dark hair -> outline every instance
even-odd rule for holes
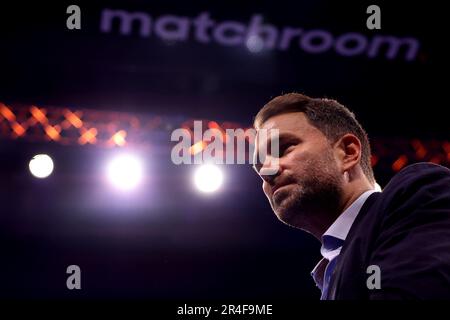
[[[302,94],[296,93],[289,93],[276,97],[267,103],[257,114],[254,121],[254,127],[257,129],[268,119],[276,115],[297,112],[303,112],[311,125],[320,130],[327,138],[330,142],[335,142],[344,135],[348,133],[352,133],[360,140],[362,147],[360,164],[364,173],[371,183],[375,182],[373,171],[371,165],[371,153],[370,146],[367,134],[356,119],[354,114],[347,108],[339,103],[335,100],[323,98],[312,98]]]

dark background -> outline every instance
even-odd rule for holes
[[[192,1],[139,1],[71,2],[63,1],[58,3],[1,3],[0,12],[0,101],[8,105],[18,104],[129,112],[141,115],[156,114],[187,119],[209,119],[238,122],[248,127],[259,108],[271,98],[284,92],[299,91],[309,95],[334,98],[353,110],[374,141],[422,139],[449,140],[446,91],[446,33],[441,2],[411,3],[312,1]],[[156,152],[145,152],[147,175],[143,185],[136,193],[121,196],[105,187],[100,169],[112,151],[92,146],[62,146],[55,143],[34,143],[0,137],[0,215],[1,267],[0,296],[18,298],[82,298],[245,299],[317,299],[320,295],[308,273],[320,258],[319,245],[311,236],[286,226],[276,220],[262,192],[259,179],[248,166],[227,166],[225,186],[220,193],[207,196],[195,192],[190,179],[192,167],[171,164],[169,136]],[[99,29],[101,8],[143,11],[155,17],[165,14],[195,16],[207,10],[216,21],[232,20],[246,23],[252,14],[263,14],[265,21],[275,25],[327,30],[335,35],[356,32],[372,37],[376,34],[418,38],[422,44],[416,60],[373,58],[365,56],[343,57],[331,50],[321,54],[304,53],[297,45],[286,51],[270,50],[254,54],[243,46],[225,47],[216,43],[202,44],[194,40],[178,43],[165,43],[157,37],[122,36],[116,33],[102,34]],[[49,179],[35,180],[27,171],[28,162],[34,153],[51,153],[57,169]],[[82,291],[69,291],[66,287],[66,266],[78,264],[82,271]],[[382,30],[366,30],[366,9],[369,4],[379,4],[382,14]],[[82,14],[82,30],[66,30],[66,7],[71,4],[80,5]],[[380,184],[385,185],[394,172],[374,167]]]

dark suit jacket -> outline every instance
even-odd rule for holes
[[[350,230],[340,254],[330,282],[328,299],[450,299],[450,170],[444,167],[427,163],[419,163],[408,166],[393,177],[382,193],[374,193],[366,200]],[[381,289],[368,289],[367,280],[372,273],[366,273],[369,265],[378,265],[381,272]]]

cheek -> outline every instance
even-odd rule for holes
[[[284,157],[280,159],[280,163],[283,167],[293,169],[294,172],[297,169],[301,168],[308,159],[308,153],[301,150],[294,150],[288,154]]]
[[[297,180],[304,180],[305,175],[309,175],[320,162],[318,156],[309,151],[303,150],[296,150],[291,152],[281,159],[280,160],[280,166],[286,171],[284,175],[293,177]]]

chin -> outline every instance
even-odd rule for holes
[[[292,192],[280,199],[279,203],[273,205],[273,210],[280,221],[286,224],[300,229],[304,222],[305,216],[306,209],[301,205],[301,201],[298,200],[304,196],[298,192]]]
[[[295,221],[297,217],[295,216],[299,214],[298,212],[294,212],[291,208],[283,206],[279,206],[274,209],[275,214],[279,220],[288,225],[295,226]]]

